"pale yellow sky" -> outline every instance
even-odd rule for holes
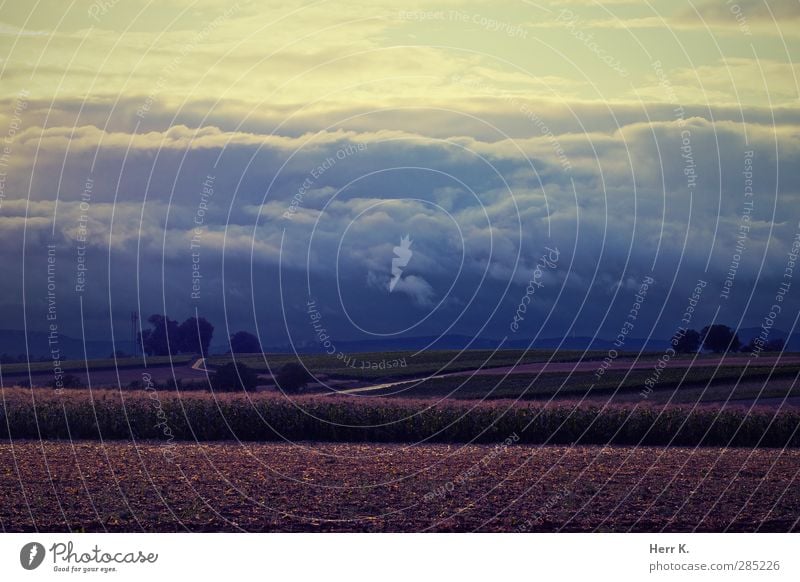
[[[177,294],[184,284],[201,182],[214,172],[216,193],[205,223],[204,262],[229,256],[240,269],[224,285],[244,298],[251,263],[272,281],[279,263],[320,273],[329,291],[339,273],[339,245],[345,240],[343,276],[357,288],[355,305],[382,305],[387,260],[400,237],[410,233],[415,241],[415,284],[405,290],[413,312],[447,294],[441,267],[463,264],[465,276],[524,284],[545,243],[576,251],[570,283],[604,293],[637,278],[657,260],[665,278],[679,271],[690,282],[726,273],[742,210],[742,168],[745,152],[752,152],[759,195],[743,267],[751,277],[778,277],[797,227],[800,193],[800,109],[797,59],[800,4],[795,0],[660,0],[597,2],[589,0],[420,1],[198,0],[0,0],[0,133],[4,142],[0,187],[0,242],[10,258],[55,239],[69,249],[74,244],[86,178],[94,179],[88,239],[96,254],[111,250],[126,265],[170,261],[168,286]],[[453,310],[469,301],[467,287],[457,287]],[[130,268],[114,282],[128,292]],[[311,173],[330,158],[337,163],[315,177]],[[299,281],[290,295],[303,298],[305,281]],[[303,189],[291,220],[285,213]],[[0,257],[2,271],[20,279]]]
[[[228,4],[208,1],[168,0],[161,2],[83,0],[69,4],[56,0],[27,3],[5,1],[0,10],[0,44],[3,97],[27,88],[35,99],[111,100],[138,97],[176,108],[185,101],[226,102],[235,108],[308,109],[320,112],[421,104],[474,109],[509,92],[531,101],[632,103],[641,101],[709,105],[797,107],[798,79],[796,37],[798,14],[789,7],[778,24],[743,1],[743,16],[697,5],[703,19],[683,2],[548,2],[506,1],[491,4],[458,0],[434,2],[252,2],[245,0]],[[785,2],[773,2],[774,12],[780,14]],[[664,70],[661,84],[655,68]]]

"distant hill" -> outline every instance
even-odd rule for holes
[[[423,349],[448,350],[476,349],[489,350],[498,348],[501,340],[494,338],[483,338],[454,334],[441,337],[427,336],[408,338],[386,338],[335,342],[336,349],[345,353],[392,351],[410,351]],[[594,338],[582,336],[564,338],[553,337],[536,339],[532,347],[553,349],[559,346],[567,350],[607,350],[614,347],[613,340],[605,338]],[[90,359],[107,358],[115,348],[129,354],[133,352],[133,345],[129,340],[117,342],[115,347],[108,340],[86,340],[86,354]],[[26,354],[25,333],[20,330],[0,330],[0,353],[15,356]],[[50,358],[50,350],[47,333],[41,332],[29,332],[27,342],[30,359]],[[82,339],[59,334],[58,341],[62,359],[84,359],[84,348]],[[643,338],[628,338],[622,351],[664,351],[668,346],[668,341],[661,338],[647,340]],[[509,338],[502,346],[508,349],[523,349],[531,345],[531,338]],[[741,342],[745,344],[760,333],[760,328],[743,328],[738,331]],[[306,344],[295,348],[300,353],[320,353],[324,350],[317,344]],[[795,333],[787,343],[787,351],[800,351],[800,333]],[[267,353],[292,353],[292,348],[288,345],[264,347]],[[227,342],[211,345],[210,353],[226,353],[229,349]],[[770,338],[787,338],[787,333],[780,330],[773,330]]]
[[[453,350],[474,349],[491,350],[499,347],[502,339],[482,338],[454,334],[441,337],[427,336],[408,338],[388,338],[335,342],[335,348],[344,353],[419,350],[427,347],[432,350]],[[613,340],[578,336],[565,338],[541,338],[532,343],[533,349],[552,348],[559,347],[568,350],[607,350],[613,347]],[[646,345],[648,350],[655,351],[666,349],[668,341],[660,339],[651,339],[648,343],[646,339],[629,338],[624,347],[626,351],[640,350]],[[523,349],[531,346],[532,338],[515,338],[506,340],[502,347],[506,349]],[[295,346],[297,353],[323,353],[322,347],[315,344]],[[273,353],[292,353],[290,346],[270,346],[265,351]],[[227,351],[227,346],[219,351]]]
[[[792,334],[790,338],[788,333],[782,330],[776,329],[772,329],[769,335],[769,339],[782,339],[787,340],[786,349],[788,351],[800,351],[800,333]],[[757,337],[761,334],[762,330],[760,327],[753,327],[749,328],[742,328],[738,330],[738,335],[740,340],[743,344],[747,344],[752,338]]]
[[[0,330],[0,354],[7,354],[13,356],[26,355],[26,337],[24,331],[18,330]],[[51,357],[51,350],[48,340],[48,334],[44,332],[27,332],[27,354],[32,359],[46,358]],[[83,339],[58,334],[58,346],[62,359],[84,359]],[[110,341],[86,340],[86,354],[89,359],[104,358],[108,357],[114,349]],[[128,353],[132,352],[133,347],[130,340],[116,343],[116,349]]]

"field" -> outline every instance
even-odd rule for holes
[[[773,447],[800,446],[800,407],[769,407],[669,406],[640,403],[606,405],[568,401],[545,403],[496,400],[487,402],[368,398],[337,396],[301,396],[290,399],[281,395],[257,394],[166,393],[155,391],[106,391],[66,390],[60,393],[38,389],[5,389],[0,410],[0,438],[91,439],[145,439],[203,441],[227,440],[258,441],[283,440],[312,440],[334,442],[472,442],[497,443],[516,433],[521,443]]]
[[[116,358],[116,360],[112,358],[88,360],[68,360],[62,361],[60,367],[66,372],[83,372],[87,369],[92,370],[106,370],[136,368],[142,368],[145,364],[145,360],[141,358],[127,357]],[[40,362],[3,364],[2,368],[4,375],[16,375],[27,374],[29,370],[33,374],[53,371],[53,361]],[[172,356],[148,356],[146,362],[148,366],[184,365],[193,358],[188,355],[176,355]]]
[[[101,387],[117,387],[126,388],[132,385],[142,385],[146,373],[155,383],[164,384],[177,380],[207,384],[205,371],[193,369],[190,365],[197,359],[187,355],[147,357],[146,361],[140,358],[120,358],[115,361],[111,359],[89,360],[85,362],[78,360],[69,360],[61,362],[61,368],[65,374],[74,377],[82,386]],[[53,362],[32,362],[28,373],[28,364],[2,364],[2,372],[5,385],[14,384],[22,384],[42,387],[52,385],[54,378]]]
[[[495,351],[458,351],[363,353],[348,355],[348,363],[328,355],[302,355],[302,362],[318,380],[309,385],[307,392],[326,393],[333,391],[419,398],[493,399],[606,398],[613,395],[616,400],[640,392],[653,374],[658,355],[622,354],[613,361],[599,380],[594,376],[606,353],[567,351],[555,353],[549,350],[507,350]],[[686,388],[715,387],[770,379],[766,388],[748,392],[737,390],[736,400],[753,400],[759,396],[780,397],[787,395],[772,387],[773,382],[787,380],[800,374],[800,357],[792,354],[762,356],[746,368],[747,358],[737,355],[722,359],[712,354],[696,356],[675,356],[659,375],[653,399],[660,402],[664,395],[679,390],[679,401],[690,402],[684,395]],[[136,389],[143,387],[145,377],[162,390],[180,384],[183,390],[208,390],[209,376],[219,366],[230,361],[231,355],[209,357],[204,361],[188,355],[173,357],[151,357],[145,361],[135,358],[114,359],[62,362],[62,370],[75,378],[80,387]],[[30,376],[25,364],[2,364],[4,385],[49,386],[53,381],[52,363],[31,363]],[[258,371],[262,389],[277,391],[270,372],[297,358],[286,354],[237,355],[237,360]],[[718,401],[717,390],[700,391],[700,402]],[[790,388],[788,396],[797,397],[797,389]],[[384,384],[392,385],[380,390],[375,387]]]
[[[571,362],[581,360],[594,361],[606,356],[605,352],[591,351],[585,354],[581,351],[563,350],[542,350],[500,350],[495,352],[487,350],[435,350],[419,352],[370,352],[349,354],[340,359],[335,356],[321,354],[300,354],[299,359],[306,368],[316,376],[323,375],[334,378],[351,378],[369,380],[391,377],[395,378],[416,377],[445,372],[472,370],[482,367],[486,368],[548,362]],[[283,354],[241,354],[236,356],[236,360],[262,373],[277,369],[285,363],[298,361],[298,356]],[[209,357],[207,361],[211,368],[231,361],[231,355]],[[625,360],[635,354],[622,354]]]
[[[597,379],[594,373],[581,372],[575,373],[560,372],[533,374],[489,375],[457,375],[396,384],[383,389],[368,391],[371,396],[393,396],[421,398],[493,399],[519,398],[524,399],[574,398],[591,397],[606,398],[615,393],[638,396],[646,387],[648,379],[653,378],[653,368],[648,369],[610,370]],[[776,368],[766,367],[735,368],[693,367],[689,369],[673,368],[662,371],[652,393],[684,395],[688,388],[709,388],[706,394],[702,394],[701,400],[725,400],[718,397],[719,390],[710,388],[724,386],[729,388],[739,383],[739,388],[734,393],[735,399],[755,399],[759,394],[771,397],[800,396],[800,387],[790,381],[800,375],[800,366],[790,365]]]
[[[104,361],[91,364],[93,379],[125,379],[124,389],[94,389],[2,388],[0,396],[0,526],[3,531],[325,531],[382,532],[427,531],[616,531],[754,531],[775,532],[800,531],[800,395],[798,358],[760,359],[756,367],[707,355],[688,368],[688,358],[678,358],[662,371],[653,392],[642,394],[656,359],[619,358],[598,380],[594,375],[601,353],[580,364],[578,353],[562,353],[550,362],[550,352],[520,353],[436,352],[396,369],[337,370],[330,357],[310,356],[312,371],[337,379],[349,395],[315,387],[304,394],[287,396],[274,389],[242,393],[216,393],[170,387],[171,377],[206,380],[189,357],[174,366],[155,359],[147,369],[135,360],[119,374]],[[156,381],[148,391],[126,383],[140,378],[145,371]],[[409,354],[359,354],[366,361],[392,361]],[[264,373],[263,358],[247,357],[243,359]],[[444,369],[447,375],[421,380],[408,380]],[[211,370],[229,357],[222,355],[207,362]]]
[[[167,457],[163,444],[146,443],[46,442],[20,441],[0,448],[0,521],[3,531],[442,531],[648,531],[798,531],[800,492],[797,483],[800,450],[601,447],[459,446],[435,445],[417,446],[301,443],[289,444],[177,444]]]

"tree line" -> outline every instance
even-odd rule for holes
[[[214,331],[214,326],[203,317],[191,317],[180,323],[162,314],[153,314],[146,319],[151,327],[137,333],[137,341],[147,356],[163,356],[179,354],[195,354],[207,356]],[[231,353],[261,353],[262,349],[259,339],[252,333],[244,331],[238,331],[230,336]]]
[[[679,331],[672,339],[672,345],[677,353],[696,353],[702,350],[710,351],[715,353],[734,352],[740,351],[745,352],[781,352],[785,346],[785,339],[771,339],[762,343],[756,338],[752,338],[748,344],[742,344],[738,335],[731,327],[721,324],[717,324],[705,327],[699,332],[693,329]]]

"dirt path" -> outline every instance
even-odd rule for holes
[[[192,364],[191,368],[195,370],[200,370],[204,372],[208,371],[205,364],[206,360],[205,358],[199,358]]]

